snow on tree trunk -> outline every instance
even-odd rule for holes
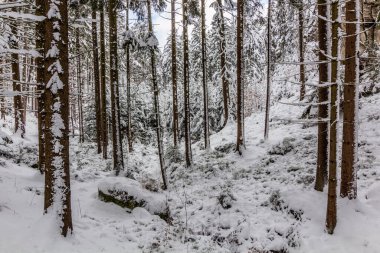
[[[44,71],[45,75],[46,90],[45,111],[46,109],[45,130],[45,200],[44,206],[45,212],[53,211],[57,213],[59,221],[59,226],[63,236],[72,231],[71,204],[70,178],[69,161],[69,84],[68,39],[68,19],[67,0],[55,1],[57,0],[49,0],[44,2],[46,14],[45,29],[45,67]]]
[[[117,176],[123,168],[123,157],[121,141],[120,124],[119,96],[118,64],[117,39],[117,4],[115,0],[111,0],[109,3],[109,34],[110,68],[110,76],[111,98],[111,109],[112,131],[113,153],[113,159],[114,169]]]

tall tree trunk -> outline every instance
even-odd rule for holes
[[[152,46],[150,46],[151,62],[151,67],[154,97],[154,103],[155,121],[157,138],[158,152],[160,163],[161,172],[163,181],[163,189],[167,189],[166,170],[164,160],[162,136],[160,116],[159,97],[159,90],[157,78],[155,52],[155,48]],[[147,0],[148,17],[149,27],[148,26],[150,36],[154,36],[153,30],[151,10],[151,4],[150,0]]]
[[[268,0],[268,6],[267,35],[267,81],[266,102],[265,123],[264,132],[264,136],[265,140],[268,139],[269,131],[269,123],[270,103],[270,99],[271,71],[271,0]]]
[[[225,29],[224,18],[222,2],[221,0],[217,0],[218,8],[218,14],[219,40],[219,49],[221,69],[222,86],[223,98],[224,118],[223,127],[225,127],[228,121],[229,113],[229,104],[230,100],[229,89],[229,83],[227,78],[226,57],[226,48]]]
[[[237,63],[236,61],[237,69],[237,127],[237,135],[236,150],[241,156],[244,142],[244,125],[244,108],[243,104],[244,102],[243,91],[244,87],[243,82],[243,36],[244,29],[243,31],[244,17],[244,0],[237,0],[237,41],[236,45]]]
[[[304,37],[304,31],[303,27],[304,23],[304,16],[303,12],[304,10],[303,5],[302,1],[298,9],[299,32],[299,51],[300,71],[300,81],[301,85],[300,90],[300,101],[304,100],[305,94],[305,74],[304,55],[304,40],[303,35]]]
[[[80,33],[79,28],[76,28],[76,50],[77,58],[76,56],[77,62],[77,73],[76,77],[77,81],[77,90],[78,96],[77,94],[78,110],[78,118],[79,138],[79,143],[83,143],[84,141],[83,120],[82,99],[82,78],[81,74],[82,70],[80,52],[80,39],[79,41]],[[79,18],[79,15],[76,16]]]
[[[109,0],[109,34],[110,68],[110,76],[111,98],[112,131],[113,153],[113,157],[114,169],[117,176],[123,168],[123,156],[121,142],[120,124],[119,109],[119,95],[118,65],[117,38],[117,4],[116,0]]]
[[[188,0],[182,0],[183,20],[182,18],[183,28],[183,58],[184,64],[183,62],[184,84],[184,125],[185,125],[184,129],[185,133],[184,132],[185,140],[185,154],[186,166],[191,166],[192,162],[191,142],[190,129],[190,115],[189,82],[189,57],[188,34]]]
[[[130,46],[131,45],[127,44],[126,49],[126,62],[127,82],[127,111],[128,115],[127,116],[127,135],[129,152],[133,152],[132,130],[131,117],[132,119],[131,96],[131,74],[132,74],[130,70]],[[129,0],[127,0],[126,17],[126,31],[129,31]]]
[[[359,0],[348,0],[346,3],[346,33],[347,35],[345,41],[345,67],[343,111],[343,134],[342,157],[341,182],[340,193],[341,197],[347,197],[350,199],[355,199],[357,194],[356,172],[357,152],[357,145],[358,105],[359,65],[359,60],[358,56],[359,50],[359,38],[360,30],[358,13],[360,8]]]
[[[94,72],[93,70],[94,78],[95,101],[96,119],[96,130],[97,150],[99,155],[102,151],[102,135],[101,116],[100,91],[99,68],[98,49],[97,26],[97,22],[94,21],[97,19],[97,12],[96,14],[97,6],[97,2],[93,0],[92,5],[92,38],[93,60],[93,64]]]
[[[178,144],[179,123],[178,114],[178,109],[177,86],[177,58],[176,41],[175,12],[176,12],[175,5],[175,1],[177,0],[171,0],[171,63],[172,87],[173,119],[173,143],[175,148],[177,148]]]
[[[338,33],[339,25],[338,16],[339,10],[338,12],[339,5],[338,1],[334,1],[331,5],[332,30],[331,34],[332,38],[331,54],[332,58],[331,67],[331,82],[332,84],[330,90],[330,122],[329,129],[330,127],[329,142],[329,164],[328,187],[328,198],[326,220],[326,229],[329,234],[333,234],[337,221],[336,192],[337,180],[336,176],[337,162],[337,130],[338,112],[339,98],[337,81],[338,77],[338,48],[339,42]]]
[[[23,138],[25,134],[25,127],[23,123],[23,118],[22,111],[23,107],[22,102],[21,88],[20,77],[20,70],[19,63],[20,61],[18,53],[12,53],[11,56],[12,60],[11,65],[12,72],[13,90],[16,94],[14,97],[14,113],[15,133],[20,133],[21,137]],[[12,26],[11,28],[12,36],[10,40],[10,47],[13,49],[18,50],[18,31],[17,22],[12,20]]]
[[[62,236],[66,236],[68,232],[72,232],[71,201],[69,159],[69,73],[68,50],[68,19],[67,0],[63,0],[59,2],[51,0],[46,0],[44,4],[46,20],[45,21],[45,68],[44,70],[46,87],[45,104],[46,111],[45,126],[45,155],[45,202],[44,206],[45,212],[48,212],[50,207],[57,212]],[[51,12],[53,8],[56,12]]]
[[[207,74],[206,65],[207,60],[206,57],[206,34],[205,13],[205,0],[201,0],[201,37],[202,59],[202,73],[203,95],[203,114],[204,140],[205,150],[209,150],[210,147],[209,128],[208,103],[208,94],[207,79],[206,72]]]
[[[320,121],[318,124],[318,141],[317,162],[316,177],[315,186],[315,190],[319,191],[323,191],[324,186],[327,181],[328,147],[328,124],[326,120],[328,116],[328,106],[326,103],[328,99],[328,87],[323,87],[328,81],[328,67],[326,53],[327,55],[327,24],[326,20],[327,14],[327,0],[318,0],[318,14],[320,18],[318,20],[319,51],[319,61],[321,62],[319,65],[319,84],[322,86],[318,88],[318,120]]]
[[[100,79],[101,111],[101,117],[102,135],[103,157],[105,159],[107,159],[108,137],[108,130],[106,100],[106,75],[105,52],[105,34],[104,27],[105,29],[104,18],[104,8],[103,1],[99,1],[100,17],[100,67],[101,65],[100,74]]]
[[[1,96],[0,98],[1,108],[1,112],[0,110],[1,115],[1,119],[5,120],[6,110],[6,102],[4,96]],[[4,73],[5,63],[4,56],[1,56],[0,59],[0,75],[1,77]],[[5,85],[5,81],[4,80],[1,84],[1,88],[5,90],[6,89]]]

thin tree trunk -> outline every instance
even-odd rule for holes
[[[268,0],[268,6],[267,35],[267,78],[266,105],[265,118],[264,135],[264,139],[267,140],[268,139],[269,131],[269,123],[270,103],[270,99],[271,71],[271,0]]]
[[[45,106],[46,110],[45,127],[46,125],[45,142],[45,157],[46,161],[45,166],[45,201],[44,208],[46,213],[51,206],[57,213],[61,230],[61,234],[65,236],[72,231],[71,202],[69,159],[69,73],[68,50],[68,19],[67,0],[63,0],[59,2],[49,0],[45,2],[45,14],[47,18],[45,21],[45,67],[46,101]],[[51,15],[51,8],[54,8],[56,15]],[[51,50],[54,45],[59,50]],[[61,36],[53,36],[59,34]]]
[[[1,107],[1,119],[5,120],[6,111],[5,104],[6,103],[4,95],[3,97],[2,95],[0,99]],[[1,77],[4,73],[5,63],[4,56],[1,56],[0,59],[0,65],[1,63],[0,70],[0,75]],[[5,82],[2,82],[1,84],[1,88],[5,90],[6,89],[5,84]]]
[[[23,110],[22,100],[20,78],[20,70],[19,63],[20,61],[18,53],[12,53],[11,56],[12,60],[11,64],[12,74],[13,86],[13,90],[16,94],[14,97],[14,113],[15,133],[20,133],[21,137],[24,138],[25,132],[25,126],[23,125],[23,121],[22,108]],[[10,43],[11,48],[17,50],[19,45],[17,36],[18,32],[17,22],[12,21],[12,25],[11,29],[12,35]]]
[[[230,101],[229,88],[229,83],[227,78],[226,57],[226,46],[225,31],[224,18],[222,2],[221,0],[217,0],[218,8],[218,18],[219,36],[220,40],[219,41],[219,49],[221,69],[222,86],[223,98],[224,118],[223,127],[225,127],[228,121],[229,113],[229,105]]]
[[[117,5],[116,0],[109,0],[109,34],[110,70],[110,76],[111,98],[111,104],[112,126],[113,157],[114,169],[117,176],[123,168],[123,155],[122,151],[121,140],[119,114],[120,114],[119,107],[119,100],[118,93],[119,95],[118,64],[117,39]]]
[[[208,150],[210,149],[209,127],[208,105],[208,94],[207,79],[206,72],[207,74],[206,65],[207,60],[206,57],[206,34],[205,13],[205,0],[201,0],[201,37],[202,59],[202,73],[203,95],[203,113],[204,141],[205,149]]]
[[[185,140],[185,154],[186,166],[191,166],[192,162],[191,142],[190,129],[190,112],[189,89],[189,57],[188,34],[188,0],[182,0],[183,20],[182,18],[183,28],[183,57],[184,65],[183,63],[184,83],[184,125],[185,125],[184,129],[185,133],[184,132]]]
[[[81,74],[82,70],[80,52],[80,40],[79,42],[80,33],[79,28],[76,28],[76,50],[77,58],[76,56],[77,62],[77,76],[76,74],[77,80],[77,90],[78,96],[77,94],[78,110],[78,118],[79,138],[79,143],[83,143],[84,141],[83,120],[82,99],[82,79]]]
[[[237,0],[237,41],[236,46],[237,54],[237,60],[236,64],[237,68],[237,123],[237,135],[236,150],[241,156],[242,152],[242,148],[244,143],[243,126],[244,116],[243,105],[244,101],[243,92],[244,87],[243,82],[243,35],[244,29],[243,31],[244,17],[244,0]]]
[[[102,137],[101,116],[100,91],[99,68],[98,49],[97,26],[97,22],[92,21],[92,38],[93,60],[93,65],[94,71],[93,70],[94,77],[95,99],[96,121],[96,130],[97,150],[99,155],[102,151]],[[97,5],[96,1],[92,1],[92,19],[95,20],[97,19],[97,12],[96,14]]]
[[[104,19],[104,8],[103,1],[100,1],[100,7],[99,5],[100,13],[100,63],[101,67],[100,71],[100,84],[101,88],[100,92],[101,94],[101,118],[102,134],[103,156],[104,159],[107,159],[108,137],[108,126],[107,119],[106,96],[106,75],[105,52],[105,35],[104,26],[105,28]]]
[[[299,33],[299,51],[300,71],[300,81],[301,85],[300,90],[300,101],[304,100],[305,94],[305,72],[304,57],[304,40],[303,35],[304,37],[304,31],[303,27],[304,23],[303,4],[302,2],[298,9]]]
[[[358,52],[359,54],[359,34],[360,30],[358,14],[359,12],[359,0],[348,0],[346,3],[346,21],[348,22],[346,25],[345,56],[345,67],[343,111],[343,134],[342,157],[341,183],[340,194],[341,197],[347,197],[350,199],[355,199],[357,194],[356,172],[357,152],[357,145],[358,103],[358,95],[359,75],[358,71],[359,65]]]
[[[150,46],[151,62],[151,66],[152,78],[154,94],[154,103],[155,121],[157,138],[158,152],[160,163],[161,172],[163,181],[163,190],[167,189],[166,170],[164,160],[162,137],[161,124],[160,118],[159,95],[159,90],[157,78],[156,67],[155,50],[153,46]],[[153,30],[151,10],[151,4],[150,0],[147,0],[148,18],[149,25],[148,29],[149,29],[150,36],[154,36]]]
[[[330,99],[331,97],[330,106],[330,115],[329,154],[329,164],[328,187],[328,198],[326,220],[326,229],[329,234],[333,234],[337,221],[336,190],[337,182],[336,174],[337,164],[337,132],[338,110],[339,101],[338,96],[339,98],[337,81],[338,75],[338,42],[339,44],[338,33],[339,24],[338,21],[338,12],[339,5],[338,1],[334,1],[331,5],[332,30],[331,34],[332,38],[332,44],[331,51],[332,55],[331,70],[331,84]]]
[[[132,128],[131,120],[132,116],[131,99],[131,74],[132,74],[130,70],[130,49],[129,44],[127,44],[126,49],[126,62],[127,82],[127,111],[128,115],[127,116],[127,135],[129,152],[133,152]],[[126,31],[129,31],[129,0],[127,0],[126,17]]]
[[[175,11],[176,13],[175,6],[175,0],[171,0],[171,61],[172,65],[171,66],[172,82],[173,116],[173,143],[175,148],[177,148],[178,144],[179,120],[178,117],[178,108],[177,87],[177,57],[176,42]]]
[[[328,123],[321,120],[328,118],[328,105],[324,103],[328,100],[328,87],[318,87],[318,102],[320,103],[318,107],[318,118],[320,121],[318,124],[318,141],[317,162],[316,177],[315,186],[315,190],[319,191],[323,191],[324,186],[327,181],[328,149]],[[323,19],[326,19],[327,9],[327,0],[318,0],[318,15],[323,18],[318,19],[319,50],[319,61],[323,63],[319,63],[319,83],[323,85],[328,82],[328,67],[326,53],[327,55],[327,22]]]

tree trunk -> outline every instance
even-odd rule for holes
[[[225,127],[228,121],[229,113],[229,104],[230,100],[229,93],[229,83],[227,78],[226,57],[226,49],[225,28],[224,21],[223,8],[221,0],[217,0],[218,6],[218,16],[219,36],[220,38],[219,43],[221,71],[223,99],[224,114],[224,118],[223,127]]]
[[[101,109],[101,117],[102,135],[103,157],[105,159],[107,159],[108,137],[108,130],[106,100],[106,75],[105,52],[105,35],[104,26],[105,28],[104,19],[104,8],[103,1],[100,1],[100,7],[99,5],[100,13],[100,63],[101,67],[100,72],[100,81]]]
[[[177,61],[176,42],[175,11],[176,13],[175,6],[175,0],[171,0],[171,59],[172,83],[173,115],[173,143],[175,148],[177,148],[178,144],[179,120],[178,117],[178,109],[177,88]]]
[[[299,33],[299,51],[300,71],[300,81],[301,85],[300,90],[300,101],[304,100],[305,94],[305,72],[304,57],[304,40],[303,35],[304,37],[304,31],[303,27],[304,23],[303,4],[302,2],[298,9]]]
[[[189,57],[188,34],[188,0],[182,0],[183,19],[182,24],[183,22],[183,57],[184,65],[183,63],[184,83],[184,121],[185,151],[186,166],[191,166],[192,162],[191,144],[190,127],[190,110],[189,87]]]
[[[17,94],[14,97],[14,113],[15,133],[20,133],[21,137],[24,138],[25,132],[25,127],[23,123],[23,115],[22,111],[23,107],[21,91],[20,74],[20,70],[19,63],[20,61],[18,53],[12,53],[11,56],[12,60],[11,65],[12,73],[13,87],[13,91]],[[17,39],[18,33],[17,21],[12,21],[11,31],[12,35],[10,41],[10,48],[17,50],[19,49],[18,37]]]
[[[359,60],[358,56],[359,50],[359,38],[360,30],[358,14],[359,12],[359,0],[348,0],[346,3],[346,21],[348,22],[346,25],[345,56],[345,67],[343,111],[343,133],[342,156],[341,183],[340,193],[341,197],[347,197],[350,199],[355,199],[357,194],[356,172],[357,152],[357,144],[358,105],[359,65]]]
[[[61,234],[65,236],[72,231],[71,202],[69,159],[69,73],[68,50],[68,19],[67,0],[63,0],[59,2],[49,0],[45,2],[45,14],[47,18],[45,21],[45,65],[44,72],[46,87],[45,103],[46,113],[45,124],[46,128],[45,137],[45,157],[46,161],[45,166],[45,202],[44,207],[46,213],[51,206],[56,211],[60,221]],[[51,7],[55,10],[55,15],[51,15]],[[60,34],[60,36],[55,35]]]
[[[118,64],[117,39],[117,5],[116,0],[109,0],[109,34],[110,68],[110,76],[111,98],[112,131],[113,153],[113,157],[114,169],[117,176],[123,168],[123,156],[121,142],[120,123],[119,98],[118,93],[119,95]]]
[[[97,19],[97,12],[96,14],[97,5],[96,1],[93,1],[92,6],[92,44],[93,54],[94,82],[95,98],[96,120],[96,129],[97,151],[99,155],[102,151],[102,137],[101,116],[100,92],[99,69],[98,49],[97,26],[97,22],[93,21]]]
[[[317,163],[316,177],[315,186],[315,190],[319,191],[323,191],[324,186],[327,181],[328,147],[328,123],[325,121],[328,116],[328,105],[324,103],[328,100],[328,87],[318,87],[318,100],[319,104],[318,109],[318,120],[320,121],[318,124],[318,140]],[[319,81],[320,85],[325,85],[328,81],[328,67],[326,53],[327,55],[327,23],[324,19],[326,18],[327,10],[327,0],[318,0],[318,15],[323,18],[318,19],[319,50],[319,61],[321,62],[319,65]]]
[[[267,81],[266,102],[265,120],[264,135],[264,139],[266,140],[268,139],[269,131],[269,123],[270,103],[270,99],[271,71],[271,0],[268,0],[268,6],[267,35]]]
[[[77,94],[78,110],[78,118],[79,138],[79,143],[83,143],[84,141],[83,119],[82,100],[82,79],[81,74],[82,70],[80,52],[80,40],[79,42],[80,33],[79,28],[76,28],[76,50],[77,58],[76,56],[77,64],[77,76],[76,74],[77,82],[77,90],[78,96]],[[79,15],[76,16],[79,18]]]
[[[133,152],[132,130],[131,120],[132,116],[131,99],[131,74],[132,74],[130,70],[130,49],[129,44],[127,44],[126,49],[126,62],[127,82],[127,114],[128,112],[127,119],[127,135],[129,152]],[[127,0],[126,17],[126,31],[129,31],[129,0]]]
[[[332,2],[331,7],[332,30],[331,34],[332,38],[331,57],[332,55],[331,70],[331,78],[330,99],[331,97],[330,106],[330,122],[329,129],[330,127],[329,142],[329,164],[328,187],[328,198],[326,220],[326,229],[329,234],[333,234],[337,221],[336,192],[337,180],[336,176],[337,162],[337,130],[338,110],[339,100],[337,80],[338,76],[338,42],[339,42],[338,35],[338,30],[339,26],[338,19],[338,12],[339,4],[336,0],[336,2]]]
[[[244,29],[243,31],[244,17],[244,0],[238,0],[237,3],[237,41],[236,45],[237,53],[237,100],[237,135],[236,150],[241,156],[244,141],[243,128],[244,115],[243,106],[244,101],[243,92],[243,58],[243,35]]]
[[[202,59],[202,73],[203,95],[203,113],[204,141],[205,149],[208,150],[210,149],[209,127],[208,105],[208,94],[207,79],[206,72],[207,74],[206,65],[207,60],[206,57],[206,34],[205,13],[205,0],[201,0],[201,37]]]
[[[156,130],[157,138],[158,152],[160,163],[161,172],[163,181],[163,189],[167,189],[166,170],[164,160],[162,137],[161,124],[160,118],[159,95],[159,90],[157,78],[156,67],[155,50],[153,46],[150,46],[151,62],[151,67],[153,87],[154,97],[154,106]],[[150,0],[147,0],[148,17],[149,27],[149,32],[150,36],[154,36],[153,31],[152,19],[151,10],[151,4]]]
[[[5,120],[6,111],[6,107],[5,107],[6,102],[4,96],[1,96],[0,100],[1,106],[1,119]],[[4,56],[1,56],[0,59],[0,75],[1,77],[4,73],[5,63]],[[6,89],[4,80],[1,84],[1,88],[5,90]]]

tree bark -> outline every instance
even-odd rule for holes
[[[267,140],[268,139],[269,131],[269,123],[270,103],[270,99],[271,71],[271,0],[268,0],[268,6],[267,35],[267,78],[266,105],[265,118],[264,135],[264,139]]]
[[[132,128],[131,119],[132,115],[131,100],[131,74],[132,74],[130,70],[130,49],[129,44],[127,44],[126,49],[126,62],[127,82],[127,114],[128,112],[127,119],[127,135],[129,152],[133,152]],[[126,31],[129,31],[129,0],[127,0],[126,17]]]
[[[83,119],[82,98],[82,79],[81,75],[82,69],[80,53],[80,39],[79,41],[80,33],[79,28],[76,28],[75,32],[76,34],[76,50],[77,58],[76,56],[77,64],[77,71],[76,75],[77,85],[77,90],[78,96],[77,94],[78,110],[78,118],[79,138],[79,143],[83,143],[84,141]],[[77,18],[79,18],[79,15],[77,15]]]
[[[182,22],[183,24],[183,58],[184,64],[183,62],[184,84],[184,119],[185,153],[186,166],[189,167],[192,163],[191,143],[190,128],[190,115],[189,82],[189,57],[188,34],[188,0],[182,0],[182,4],[183,18]]]
[[[358,104],[358,95],[359,75],[358,71],[359,65],[359,60],[358,56],[359,50],[359,30],[360,32],[359,19],[357,15],[359,11],[359,5],[358,0],[348,0],[346,3],[346,21],[348,22],[346,25],[345,54],[345,66],[343,111],[343,133],[342,156],[341,182],[340,193],[340,197],[347,197],[350,199],[355,199],[357,194],[356,172],[357,152],[357,144]]]
[[[201,0],[201,40],[202,60],[201,58],[202,64],[202,73],[203,95],[203,119],[204,137],[204,141],[205,149],[208,150],[210,149],[209,126],[208,105],[208,94],[207,79],[206,72],[207,74],[206,65],[207,60],[206,57],[206,34],[205,13],[205,0]]]
[[[97,22],[92,21],[92,43],[93,55],[94,81],[95,99],[96,121],[96,130],[97,150],[99,155],[102,151],[102,135],[101,116],[100,91],[99,68],[99,60],[98,49],[97,26]],[[97,15],[96,11],[97,9],[97,5],[96,1],[92,1],[92,19],[95,20],[97,19]]]
[[[315,186],[315,190],[319,191],[323,191],[324,186],[327,181],[328,147],[328,123],[324,121],[328,116],[328,105],[324,104],[328,99],[328,87],[318,87],[318,100],[319,104],[318,109],[318,118],[320,121],[318,124],[318,141],[317,162],[316,177]],[[319,61],[321,62],[319,65],[319,82],[321,86],[328,82],[328,67],[326,53],[327,55],[327,22],[323,19],[326,19],[327,15],[327,0],[318,0],[318,15],[323,18],[318,19],[319,50]]]
[[[72,231],[71,202],[69,159],[69,73],[68,50],[68,19],[67,0],[63,0],[59,2],[51,0],[46,0],[44,4],[46,20],[45,21],[45,45],[44,49],[45,55],[44,73],[46,86],[46,101],[45,106],[46,110],[45,127],[46,125],[45,142],[45,201],[44,206],[45,212],[48,212],[52,206],[57,213],[60,223],[61,234],[65,236]],[[54,8],[56,14],[51,14],[51,8]]]
[[[223,99],[224,117],[223,128],[225,127],[228,121],[229,113],[229,105],[230,101],[229,88],[229,83],[227,78],[226,57],[226,49],[225,28],[224,19],[223,8],[221,0],[217,0],[218,8],[218,16],[219,36],[220,40],[219,41],[219,47],[220,53],[219,51],[220,57],[222,85]]]
[[[120,122],[119,99],[118,63],[117,40],[117,4],[116,0],[109,0],[109,34],[110,70],[110,76],[111,98],[111,107],[112,127],[112,131],[113,153],[113,157],[114,169],[117,176],[123,168],[123,156],[121,143]]]
[[[338,87],[337,83],[338,73],[338,41],[339,43],[338,35],[338,31],[339,25],[338,20],[338,10],[339,6],[338,1],[334,1],[331,5],[331,18],[333,22],[332,25],[332,33],[331,31],[332,41],[331,54],[332,58],[331,67],[331,78],[330,99],[331,97],[330,106],[330,122],[329,129],[330,127],[329,142],[329,164],[328,187],[328,198],[326,220],[326,229],[329,234],[333,234],[337,221],[336,191],[337,181],[336,175],[337,163],[337,132],[338,110],[339,101],[338,96]]]
[[[101,109],[101,117],[102,135],[103,157],[105,159],[107,159],[108,137],[108,130],[106,100],[106,75],[105,52],[105,35],[104,26],[105,28],[104,19],[104,8],[103,1],[100,1],[99,5],[100,13],[100,63],[101,67],[100,72],[100,81]]]
[[[304,23],[303,4],[302,2],[298,9],[299,33],[299,51],[300,71],[300,81],[301,85],[300,90],[300,101],[304,100],[305,94],[305,74],[304,55],[304,40],[303,35],[304,37],[304,31],[303,27]]]
[[[179,120],[178,117],[178,108],[177,87],[177,61],[176,42],[175,11],[176,13],[175,6],[175,0],[171,0],[171,60],[172,66],[171,64],[172,83],[173,117],[173,143],[175,148],[177,148],[178,144]]]
[[[237,106],[237,135],[236,150],[241,156],[244,141],[243,128],[244,115],[243,106],[244,101],[243,94],[243,51],[243,34],[244,30],[243,26],[244,22],[244,0],[238,0],[237,3],[237,44],[236,42],[237,48],[237,64],[236,62],[237,68]]]

